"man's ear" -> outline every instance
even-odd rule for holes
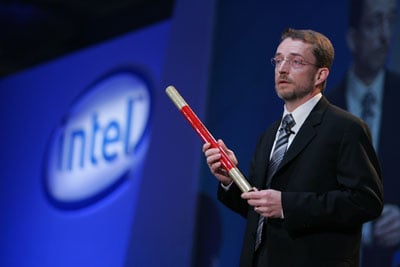
[[[323,68],[319,68],[317,74],[316,72],[316,76],[315,85],[318,86],[326,81],[329,75],[329,69],[325,67]]]

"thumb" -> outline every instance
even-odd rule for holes
[[[217,141],[219,145],[220,145],[223,150],[227,151],[228,149],[222,139],[220,139]]]

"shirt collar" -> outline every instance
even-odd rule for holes
[[[287,114],[292,114],[294,120],[295,120],[296,124],[292,127],[292,131],[296,133],[297,133],[300,128],[312,110],[321,98],[323,93],[319,93],[313,97],[306,102],[299,106],[292,112],[288,112],[286,108],[286,106],[284,106],[284,110],[283,117]]]

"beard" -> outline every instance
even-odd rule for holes
[[[279,84],[276,80],[275,87],[275,89],[278,96],[280,98],[285,101],[289,102],[304,98],[306,96],[312,93],[314,89],[313,88],[313,80],[308,81],[307,83],[301,84],[294,83],[292,80],[287,77],[283,75],[279,77],[278,81],[280,80],[284,80],[288,83],[283,84]]]

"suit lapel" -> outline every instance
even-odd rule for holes
[[[317,130],[315,126],[321,123],[324,113],[328,105],[328,102],[324,96],[323,96],[311,112],[299,130],[292,143],[288,149],[279,167],[276,172],[277,173],[287,164],[301,152],[311,141],[315,136],[317,134]]]

